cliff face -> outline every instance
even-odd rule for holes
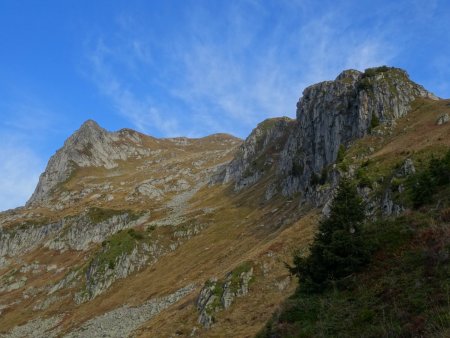
[[[265,173],[269,172],[273,164],[279,160],[279,154],[289,132],[294,127],[295,121],[287,117],[268,119],[262,122],[256,127],[239,148],[234,158],[213,181],[222,183],[234,182],[234,190],[238,191],[257,182]]]
[[[337,181],[337,172],[333,172],[329,166],[336,162],[339,149],[347,146],[354,140],[365,136],[376,123],[393,124],[395,120],[407,114],[413,101],[417,98],[428,98],[437,100],[438,98],[410,80],[406,72],[396,68],[380,67],[366,70],[364,73],[356,70],[345,70],[333,81],[326,81],[307,87],[297,105],[297,118],[295,122],[273,123],[265,134],[265,138],[278,155],[272,156],[278,177],[275,189],[287,196],[300,192],[305,201],[321,206],[326,200],[330,192],[323,189],[319,192],[313,183],[315,177],[326,176],[332,188]],[[226,167],[223,182],[234,181],[236,189],[256,183],[264,174],[261,170],[252,170],[251,164],[266,153],[266,147],[256,147],[258,136],[263,134],[259,125],[245,141],[235,159]]]

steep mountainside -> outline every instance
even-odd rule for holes
[[[371,128],[372,121],[378,121],[386,125],[395,124],[395,120],[407,114],[413,101],[418,98],[426,98],[434,100],[438,98],[410,80],[405,71],[395,68],[382,67],[361,72],[353,70],[344,71],[333,81],[327,81],[313,85],[305,89],[302,97],[297,105],[297,120],[290,123],[284,120],[285,126],[273,121],[271,129],[268,121],[258,126],[241,147],[236,159],[225,169],[224,183],[233,179],[239,187],[256,182],[261,176],[261,170],[255,169],[250,176],[246,166],[239,163],[248,163],[260,166],[271,159],[265,157],[267,145],[257,152],[258,144],[279,144],[275,150],[278,154],[274,167],[277,174],[277,181],[269,188],[274,192],[278,191],[286,197],[300,192],[303,200],[316,205],[323,205],[329,195],[329,189],[319,191],[311,181],[315,175],[327,174],[334,183],[331,188],[335,187],[336,179],[332,180],[337,174],[330,166],[336,161],[340,147],[348,147],[352,141],[368,134]],[[280,127],[284,129],[283,133],[279,132]]]
[[[0,213],[0,336],[11,337],[126,337],[213,336],[252,337],[265,326],[272,314],[295,289],[296,283],[285,267],[295,250],[307,248],[313,238],[318,221],[328,210],[336,186],[342,176],[356,180],[360,194],[367,203],[367,215],[374,220],[407,212],[411,207],[401,194],[408,178],[431,154],[440,155],[450,147],[450,102],[438,98],[410,80],[405,71],[396,68],[380,67],[361,72],[354,70],[343,71],[334,81],[327,81],[306,88],[297,106],[297,119],[275,118],[260,122],[245,141],[225,134],[218,134],[199,139],[178,138],[158,139],[130,130],[108,132],[92,121],[85,122],[52,157],[33,194],[26,206]],[[449,207],[443,201],[437,208]]]

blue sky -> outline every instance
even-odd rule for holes
[[[42,0],[1,0],[0,9],[0,210],[23,205],[31,194],[49,158],[82,122],[91,117],[108,130],[132,128],[157,137],[182,136],[196,137],[223,131],[244,138],[257,123],[266,118],[285,115],[294,117],[296,104],[304,88],[313,83],[334,78],[343,69],[352,68],[361,69],[384,64],[405,68],[413,79],[441,97],[450,98],[450,36],[449,32],[450,2],[442,0],[377,1],[247,0],[179,0],[128,1]]]

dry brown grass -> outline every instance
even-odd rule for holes
[[[196,291],[142,326],[136,334],[140,337],[166,337],[176,332],[183,336],[189,335],[194,326],[199,328],[198,337],[226,337],[230,336],[251,337],[261,328],[284,299],[294,290],[296,282],[292,280],[284,290],[278,290],[276,283],[289,277],[283,262],[289,261],[295,248],[308,246],[313,236],[319,216],[317,212],[300,211],[297,204],[278,196],[269,202],[264,201],[265,188],[274,177],[269,174],[258,184],[236,195],[229,186],[212,186],[201,189],[191,200],[185,216],[208,225],[201,233],[183,244],[175,251],[163,257],[155,264],[116,283],[106,292],[90,302],[77,306],[68,298],[44,311],[36,312],[31,310],[36,300],[30,299],[4,312],[0,320],[0,329],[5,331],[32,318],[62,313],[66,314],[62,327],[65,331],[75,327],[87,320],[125,304],[138,305],[149,299],[168,294],[191,283],[198,285]],[[184,167],[192,167],[192,161],[204,159],[203,152],[207,150],[224,150],[230,147],[221,145],[224,136],[217,135],[197,140],[182,148],[169,140],[145,139],[146,146],[152,149],[165,149],[161,155],[169,159],[162,165],[155,165],[145,170],[136,170],[150,159],[135,159],[121,163],[116,169],[82,168],[64,188],[78,190],[88,185],[101,184],[107,177],[112,186],[113,202],[93,202],[91,194],[72,207],[55,213],[42,208],[35,210],[45,217],[56,218],[78,213],[89,206],[96,205],[112,208],[151,212],[151,220],[163,218],[171,211],[163,206],[174,194],[168,194],[164,200],[158,202],[143,198],[141,203],[126,203],[125,198],[129,193],[120,182],[127,182],[127,187],[149,178],[164,177],[170,167],[175,171]],[[356,142],[348,153],[356,156],[361,149],[376,148],[369,157],[381,165],[391,165],[423,149],[450,146],[450,123],[438,127],[435,122],[439,115],[450,111],[449,100],[434,101],[428,100],[418,100],[414,103],[412,112],[398,121],[392,136],[381,137],[369,136]],[[236,299],[231,309],[218,313],[216,325],[210,330],[201,329],[197,322],[198,314],[195,308],[195,299],[204,282],[212,276],[222,277],[241,263],[248,260],[254,262],[256,279],[251,286],[249,296]],[[60,253],[40,249],[25,256],[23,261],[30,262],[37,260],[41,263],[68,267],[83,263],[85,255],[73,252]],[[54,283],[63,276],[46,273],[41,275],[31,276],[27,287]],[[206,167],[230,160],[233,152],[222,158],[207,157]],[[18,290],[7,295],[2,295],[1,303],[7,303],[20,296],[23,290]],[[207,207],[215,209],[214,213],[201,215],[197,211]]]

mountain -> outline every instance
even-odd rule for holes
[[[264,120],[243,141],[225,133],[197,139],[181,138],[158,139],[127,129],[110,133],[91,120],[85,122],[50,159],[31,198],[24,207],[0,213],[0,332],[6,337],[101,337],[231,336],[240,337],[253,336],[262,330],[298,286],[284,262],[291,262],[293,252],[307,249],[314,237],[319,220],[328,214],[337,185],[343,176],[354,180],[364,201],[368,221],[381,223],[416,212],[410,197],[410,183],[426,166],[431,155],[441,157],[450,147],[450,101],[438,98],[410,79],[404,70],[382,66],[361,71],[347,70],[334,79],[307,87],[297,105],[296,120],[285,117]],[[442,196],[432,210],[440,214],[450,207],[445,188],[440,186],[428,203],[441,191]],[[443,216],[432,223],[448,225],[449,220]],[[285,332],[269,325],[274,336]],[[422,213],[433,208],[425,203]],[[274,323],[285,323],[276,316]]]

